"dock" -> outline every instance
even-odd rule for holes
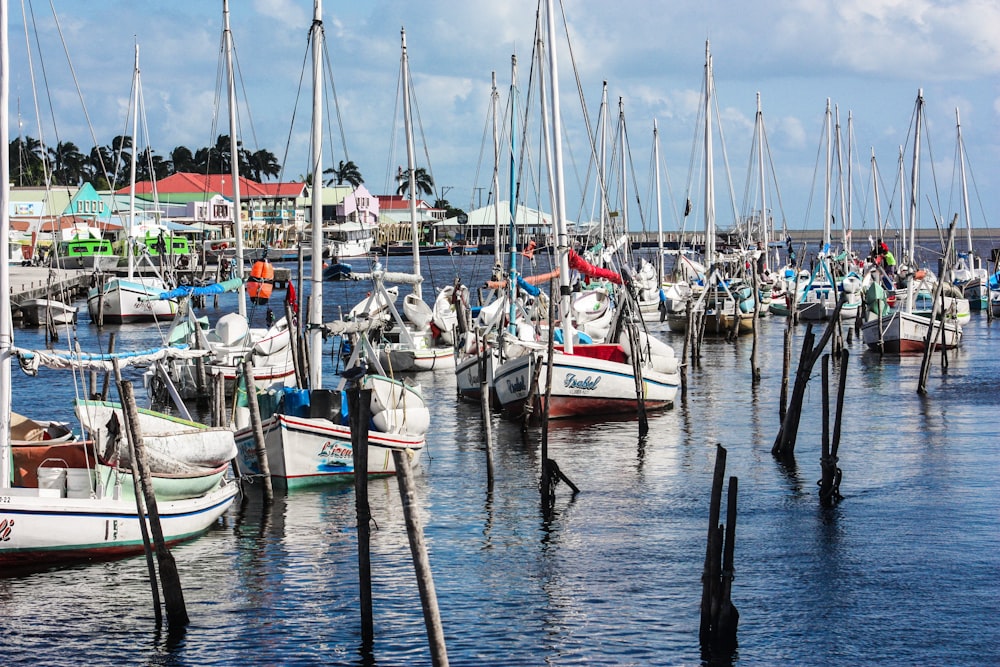
[[[24,301],[37,298],[47,298],[51,295],[65,295],[72,299],[86,295],[93,271],[81,269],[52,269],[45,267],[10,266],[10,294],[12,307],[16,308]]]

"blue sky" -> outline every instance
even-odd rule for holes
[[[990,0],[765,0],[755,3],[726,1],[568,0],[565,4],[576,67],[591,118],[596,119],[603,81],[607,81],[613,116],[622,97],[643,220],[630,212],[631,227],[651,226],[650,154],[653,119],[660,125],[661,153],[674,197],[663,196],[665,227],[675,229],[687,186],[700,97],[706,38],[711,40],[717,93],[734,192],[742,200],[758,91],[761,97],[784,215],[790,229],[821,226],[823,174],[815,175],[827,97],[839,108],[843,126],[852,113],[856,154],[854,225],[861,230],[874,225],[868,173],[869,153],[874,149],[886,190],[894,190],[899,147],[907,142],[917,89],[924,91],[933,172],[942,215],[949,218],[958,208],[953,188],[956,107],[960,109],[971,174],[972,223],[987,226],[1000,201],[1000,5]],[[534,0],[485,3],[457,0],[350,2],[324,1],[323,19],[348,152],[375,193],[391,189],[395,167],[406,164],[397,105],[401,26],[406,28],[411,70],[422,128],[417,152],[429,154],[432,175],[453,205],[470,209],[490,187],[489,120],[490,74],[496,70],[502,98],[506,98],[512,52],[519,56],[521,78],[527,80],[536,9]],[[148,131],[154,148],[165,157],[178,144],[194,149],[214,142],[214,134],[229,133],[224,111],[217,110],[221,1],[52,0],[98,142],[129,132],[124,125],[132,73],[133,42],[139,40]],[[308,77],[292,124],[313,5],[309,0],[231,0],[231,19],[241,73],[242,139],[250,148],[267,148],[285,162],[285,181],[306,173],[309,100]],[[44,91],[34,35],[31,48],[46,141],[71,140],[87,151],[93,143],[47,1],[33,0],[36,37],[43,51],[48,93]],[[579,210],[584,197],[574,186],[586,171],[586,152],[572,65],[564,42],[560,47],[561,95],[573,172],[569,177],[569,211]],[[12,115],[20,113],[23,133],[38,137],[20,2],[11,2]],[[325,166],[344,158],[339,128],[334,127],[332,156],[326,143]],[[717,190],[726,193],[725,166],[716,161]],[[720,226],[732,219],[732,204],[719,204]],[[927,165],[922,196],[934,196]]]

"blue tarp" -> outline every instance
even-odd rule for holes
[[[528,294],[533,297],[537,297],[542,291],[536,286],[532,285],[524,280],[524,279],[521,275],[517,275],[517,283],[519,288]]]
[[[166,292],[162,292],[158,295],[159,300],[165,300],[178,298],[186,296],[204,296],[213,295],[236,290],[243,281],[239,278],[235,278],[222,282],[200,287],[192,286],[182,286]]]

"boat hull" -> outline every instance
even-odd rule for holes
[[[636,385],[632,364],[626,361],[571,354],[556,350],[553,354],[551,390],[547,407],[549,419],[584,417],[599,415],[637,413]],[[545,352],[534,352],[506,361],[496,369],[494,386],[505,415],[514,419],[522,418],[530,408],[539,417],[546,407],[545,398],[548,369]],[[642,391],[646,410],[671,408],[679,385],[679,375],[675,373],[662,373],[643,368],[642,377]],[[575,351],[592,350],[619,346],[576,346]]]
[[[121,323],[167,320],[173,320],[177,311],[177,301],[173,299],[165,300],[155,299],[167,289],[160,279],[137,277],[130,280],[125,278],[112,278],[102,285],[91,288],[88,293],[87,305],[90,316],[94,322]]]
[[[354,480],[353,452],[350,428],[325,418],[309,418],[278,414],[264,421],[262,425],[271,479],[289,489]],[[368,464],[368,475],[390,475],[395,473],[392,451],[406,451],[414,465],[418,459],[425,443],[425,437],[369,431]],[[252,427],[237,431],[235,438],[239,452],[237,462],[241,474],[257,475],[261,474]]]
[[[956,322],[935,320],[900,311],[868,321],[862,327],[862,334],[865,344],[871,349],[893,354],[922,353],[926,348],[925,342],[929,327],[933,326],[934,330],[932,338],[934,349],[953,349],[961,343],[962,329]]]
[[[9,568],[18,568],[68,564],[83,561],[110,559],[140,554],[144,548],[139,519],[134,500],[122,498],[60,498],[56,490],[36,489],[0,489],[0,573],[9,573]],[[231,505],[239,489],[234,483],[225,483],[201,497],[157,503],[165,541],[171,544],[194,538],[208,530]]]

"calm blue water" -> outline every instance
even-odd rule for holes
[[[651,418],[649,437],[640,442],[634,421],[552,424],[549,453],[582,491],[576,498],[561,484],[553,516],[543,516],[538,490],[540,432],[494,422],[496,481],[492,494],[486,490],[485,452],[477,407],[455,403],[455,378],[446,371],[420,377],[435,416],[418,477],[423,521],[451,665],[699,665],[703,660],[698,641],[702,567],[716,442],[728,447],[728,474],[740,477],[734,601],[741,614],[736,665],[1000,664],[996,582],[1000,569],[1000,500],[998,496],[1000,325],[975,315],[947,371],[934,364],[928,396],[916,395],[920,358],[880,359],[853,342],[840,452],[843,501],[833,510],[819,506],[820,366],[807,394],[794,467],[778,464],[769,453],[777,431],[784,319],[760,322],[762,382],[753,388],[749,376],[750,337],[733,344],[707,340],[704,361],[693,370],[686,402]],[[258,489],[251,489],[218,527],[197,541],[174,549],[192,623],[181,638],[155,630],[142,558],[0,580],[0,664],[11,665],[430,664],[430,658],[396,482],[389,479],[369,482],[376,531],[371,535],[376,643],[370,664],[361,658],[353,488],[293,493],[263,511]],[[14,370],[14,408],[32,415],[70,417],[74,388],[68,374],[49,371],[34,379]],[[474,287],[490,268],[488,258],[432,258],[424,270],[428,280],[444,286],[459,272]],[[358,283],[325,283],[325,304],[330,318],[359,300],[367,287]],[[118,327],[118,349],[156,344],[156,327]],[[85,350],[108,344],[82,316],[77,334]],[[39,332],[17,330],[17,345],[44,345]],[[234,306],[206,310],[212,319]],[[407,260],[392,259],[392,268],[405,270]],[[795,333],[796,361],[804,326]]]

